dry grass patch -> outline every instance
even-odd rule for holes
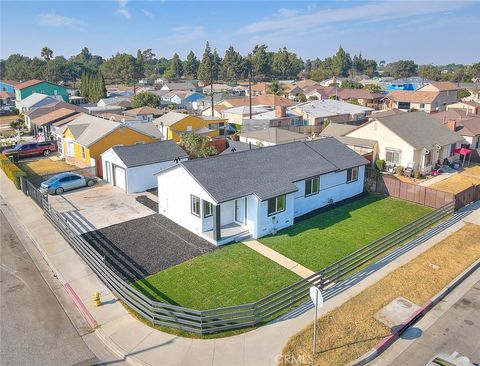
[[[480,226],[468,224],[424,253],[388,275],[383,279],[339,307],[327,313],[318,320],[318,328],[319,332],[316,357],[311,358],[313,323],[297,334],[290,338],[283,351],[283,364],[344,365],[356,359],[368,351],[384,337],[390,334],[390,329],[378,321],[374,319],[374,314],[396,298],[402,296],[421,306],[425,303],[480,257]],[[301,362],[288,363],[289,360],[300,360]],[[432,268],[432,263],[440,267],[437,269]]]
[[[468,188],[473,185],[477,185],[480,184],[480,165],[474,165],[476,166],[467,167],[461,172],[449,178],[434,184],[429,187],[431,188],[456,194]]]
[[[67,163],[63,161],[55,160],[48,158],[42,158],[42,159],[26,162],[22,162],[18,163],[19,167],[24,171],[30,176],[42,176],[67,171],[78,169],[78,167]]]

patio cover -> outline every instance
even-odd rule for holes
[[[452,151],[457,154],[463,155],[463,159],[462,166],[464,166],[466,157],[466,155],[472,154],[470,149],[465,148],[461,147],[463,148],[456,149]],[[471,155],[469,157],[468,166],[470,163]]]

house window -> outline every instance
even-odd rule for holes
[[[319,176],[311,178],[305,180],[305,197],[313,195],[318,193],[319,191]]]
[[[386,155],[385,153],[386,158],[386,162],[392,164],[400,164],[401,160],[401,149],[386,148]]]
[[[203,214],[204,218],[205,218],[209,217],[213,215],[213,207],[212,203],[211,203],[207,201],[203,201]]]
[[[358,167],[355,167],[347,169],[347,176],[346,183],[348,183],[353,182],[358,180]]]
[[[67,141],[67,155],[70,156],[74,156],[74,143],[71,141]]]
[[[193,195],[191,195],[191,213],[196,216],[200,217],[200,198]]]
[[[85,147],[82,146],[81,149],[81,155],[83,160],[85,160],[86,156],[85,151]]]
[[[423,103],[421,103],[420,106],[421,109],[424,109],[425,108],[425,104]]]
[[[453,156],[454,155],[454,151],[456,148],[456,143],[452,144],[450,146],[450,156]]]
[[[269,216],[285,211],[285,201],[286,197],[285,195],[281,195],[270,199],[268,201],[268,216]]]

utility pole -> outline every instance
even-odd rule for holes
[[[136,94],[136,87],[135,72],[135,63],[133,66],[133,93],[135,97]]]
[[[211,114],[213,118],[214,116],[214,104],[213,85],[213,59],[211,54],[209,55],[210,61],[210,83],[211,101]]]
[[[252,93],[251,86],[252,72],[250,68],[249,73],[249,107],[249,118],[251,121],[252,117]]]

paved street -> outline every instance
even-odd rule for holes
[[[97,363],[97,359],[84,342],[61,307],[57,299],[43,278],[21,242],[6,219],[4,214],[0,212],[1,237],[0,290],[0,365],[91,365]]]
[[[439,352],[450,354],[455,351],[467,357],[474,363],[480,363],[480,280],[474,284],[472,288],[447,311],[402,353],[392,362],[388,364],[392,366],[425,365],[428,360]],[[414,329],[407,331],[407,335],[414,333]]]

